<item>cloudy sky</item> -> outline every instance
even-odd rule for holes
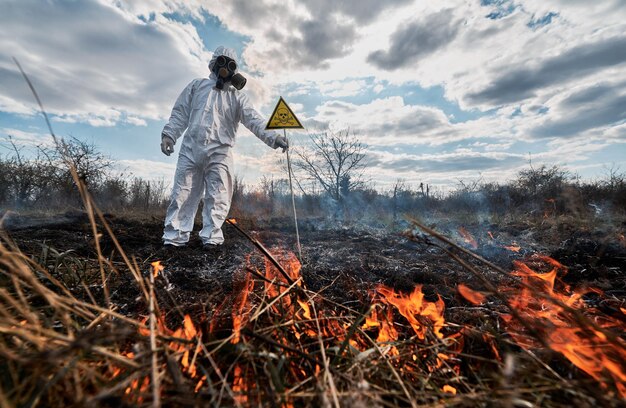
[[[160,132],[179,93],[192,79],[208,75],[207,63],[218,44],[236,49],[248,83],[245,89],[262,115],[269,115],[281,94],[308,130],[289,133],[294,144],[305,144],[309,133],[348,128],[368,145],[369,176],[376,187],[383,188],[400,178],[415,186],[420,182],[452,187],[460,180],[505,180],[529,164],[559,164],[587,179],[599,178],[613,165],[626,171],[626,0],[460,0],[452,1],[372,0],[230,1],[170,0],[0,0],[0,154],[9,153],[3,140],[9,136],[26,146],[48,141],[45,124],[35,108],[33,98],[10,57],[16,57],[29,74],[44,103],[57,134],[92,141],[118,162],[119,168],[144,177],[172,177],[176,159],[160,153]],[[237,173],[248,183],[255,183],[262,174],[279,178],[285,176],[277,162],[281,154],[270,149],[241,126],[236,149]]]

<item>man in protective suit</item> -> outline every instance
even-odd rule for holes
[[[224,242],[222,227],[230,208],[233,191],[233,158],[232,149],[240,122],[266,144],[275,149],[280,147],[285,151],[289,146],[286,138],[274,132],[265,130],[265,121],[254,108],[245,93],[241,92],[246,80],[238,71],[236,53],[231,49],[220,46],[215,51],[209,65],[211,73],[208,78],[195,79],[183,90],[175,103],[169,121],[162,130],[161,151],[168,156],[173,152],[177,140],[185,133],[179,153],[171,201],[166,214],[163,240],[165,246],[183,246],[189,241],[200,199],[204,198],[202,214],[203,227],[199,234],[205,248],[216,247]]]

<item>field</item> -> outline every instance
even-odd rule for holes
[[[45,223],[33,216],[8,217],[0,257],[2,261],[0,400],[2,406],[137,406],[327,406],[621,406],[626,393],[624,326],[626,319],[626,223],[594,217],[587,220],[548,214],[492,224],[473,220],[431,219],[424,223],[408,218],[386,228],[308,217],[301,221],[302,265],[296,257],[294,228],[289,218],[238,219],[224,225],[226,244],[218,251],[204,251],[196,236],[186,248],[161,247],[161,217],[121,217],[75,212],[45,217]]]

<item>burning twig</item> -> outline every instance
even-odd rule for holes
[[[259,241],[253,238],[238,225],[235,220],[231,219],[227,219],[225,222],[232,226],[251,242],[267,257],[283,276],[291,286],[294,282],[293,279],[287,274],[285,270],[272,255]]]
[[[154,281],[155,277],[162,268],[158,262],[152,264],[155,273],[149,273],[149,311],[150,319],[149,317],[150,340],[151,362],[152,394],[153,401],[151,405],[155,408],[160,408],[160,396],[159,392],[160,388],[160,379],[157,366],[158,362],[158,356],[156,352],[156,319],[154,293]]]

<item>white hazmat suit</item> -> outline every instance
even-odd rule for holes
[[[179,154],[175,176],[171,201],[166,214],[163,240],[165,245],[183,246],[189,241],[200,200],[204,197],[202,215],[203,227],[199,235],[204,245],[220,245],[225,241],[221,228],[229,212],[233,191],[233,161],[232,148],[235,142],[237,129],[240,122],[266,144],[272,148],[285,147],[286,141],[274,132],[265,130],[265,121],[254,108],[246,95],[226,82],[222,90],[215,88],[217,77],[212,71],[209,78],[194,79],[182,92],[175,103],[169,120],[162,131],[162,139],[172,149],[171,139],[175,143],[185,132]],[[237,60],[234,50],[223,47],[217,47],[209,64],[209,70],[213,67],[218,56],[222,55]]]

